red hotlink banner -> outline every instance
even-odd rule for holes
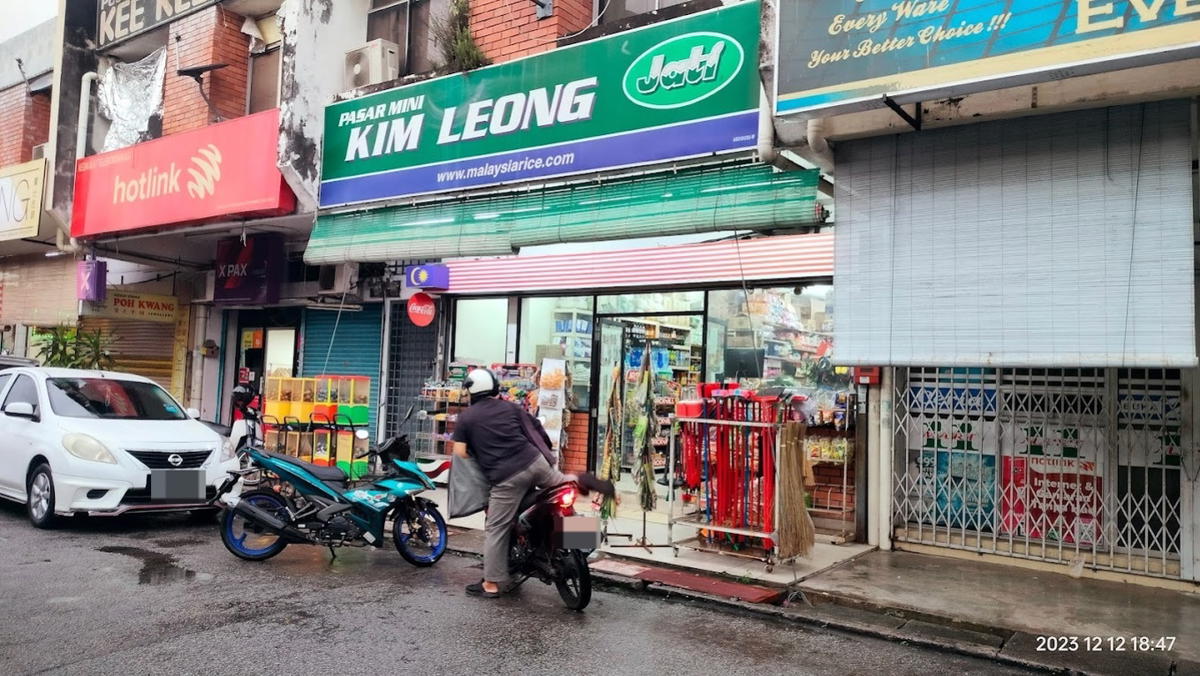
[[[231,217],[283,215],[295,210],[295,197],[285,183],[276,163],[279,132],[279,111],[275,109],[78,160],[71,230],[74,237],[93,237],[105,234]]]

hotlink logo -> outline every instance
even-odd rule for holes
[[[187,184],[188,193],[194,198],[201,199],[214,194],[216,182],[220,180],[222,156],[218,148],[210,143],[207,148],[198,149],[199,156],[193,157],[191,161],[196,167],[187,171],[192,178]]]

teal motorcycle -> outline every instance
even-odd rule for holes
[[[435,487],[432,480],[449,468],[449,461],[428,472],[411,460],[411,448],[406,436],[400,436],[359,456],[383,463],[383,476],[353,487],[343,469],[312,464],[294,457],[249,446],[244,451],[247,467],[232,472],[217,492],[214,502],[224,507],[220,528],[223,544],[233,555],[245,560],[262,561],[278,555],[289,544],[327,546],[335,557],[338,546],[382,547],[386,541],[385,526],[390,521],[395,548],[406,561],[417,566],[431,566],[446,552],[448,533],[446,523],[435,503],[419,495]],[[266,471],[288,490],[278,491],[262,487],[252,478]]]

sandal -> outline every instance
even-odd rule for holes
[[[483,579],[479,582],[475,583],[466,586],[466,594],[470,596],[477,596],[483,598],[497,598],[502,595],[502,591],[492,592],[486,590],[483,586]]]

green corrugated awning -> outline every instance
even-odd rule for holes
[[[824,216],[816,201],[819,171],[778,172],[766,164],[707,167],[579,184],[533,192],[506,193],[487,197],[319,216],[304,257],[308,264],[322,264],[511,254],[522,247],[545,244],[662,236],[729,230],[773,230],[818,225]]]

